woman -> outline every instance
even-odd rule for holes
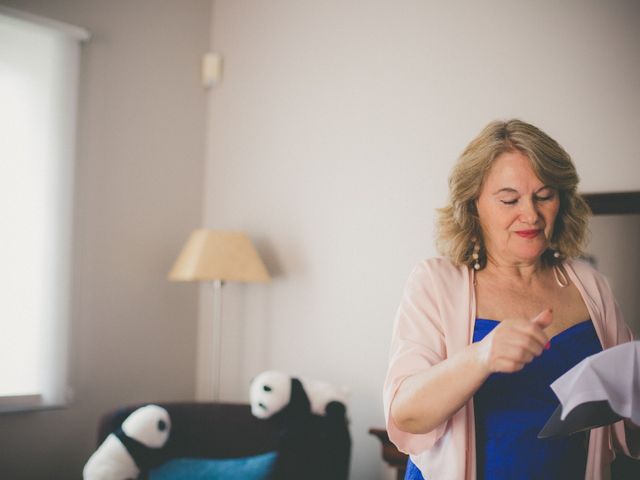
[[[573,259],[581,253],[589,209],[577,193],[578,177],[569,155],[553,139],[535,127],[518,120],[490,123],[462,154],[450,178],[450,204],[439,212],[438,245],[444,256],[419,263],[410,276],[395,320],[389,367],[384,389],[385,414],[390,438],[400,450],[410,454],[406,478],[434,480],[513,479],[607,479],[614,447],[628,454],[637,453],[638,432],[629,421],[562,438],[539,440],[536,435],[559,403],[548,385],[585,357],[632,339],[605,279],[585,263]]]

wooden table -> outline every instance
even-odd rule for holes
[[[390,442],[386,429],[370,428],[369,433],[377,437],[380,441],[382,445],[381,454],[383,459],[388,465],[397,470],[397,480],[402,480],[404,479],[408,455],[398,451],[396,447]]]

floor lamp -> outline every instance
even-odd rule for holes
[[[216,372],[213,387],[213,400],[217,402],[220,398],[221,377],[222,329],[223,325],[222,310],[222,288],[227,281],[248,282],[268,282],[270,277],[260,257],[248,237],[243,232],[234,232],[199,229],[192,233],[181,251],[168,276],[170,281],[209,281],[213,283],[214,291],[214,327],[217,326],[218,334],[212,345],[216,345],[215,351],[212,347],[212,366]]]

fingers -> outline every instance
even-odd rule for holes
[[[521,334],[528,343],[532,342],[541,349],[545,347],[549,340],[549,338],[545,332],[539,327],[531,322],[514,322],[513,327],[515,329]]]
[[[521,345],[496,342],[495,347],[492,351],[488,360],[489,371],[494,372],[512,373],[520,370],[541,353],[541,349],[537,344],[535,349],[525,348]]]
[[[493,372],[506,373],[515,373],[523,369],[526,364],[521,362],[519,362],[509,359],[500,359],[496,361],[496,368]]]
[[[539,313],[536,317],[532,319],[532,323],[538,326],[543,329],[551,325],[553,321],[552,308],[548,308]],[[550,342],[547,336],[547,341],[544,348],[549,350],[550,346]]]
[[[515,347],[521,350],[529,352],[532,355],[537,357],[542,354],[548,340],[547,341],[546,335],[542,334],[542,338],[540,338],[540,332],[535,332],[535,336],[519,336],[514,338],[510,341],[511,346]]]
[[[538,326],[527,320],[504,320],[496,329],[496,335],[500,336],[503,343],[514,345],[530,350],[533,354],[539,354],[545,346],[549,340],[547,334]]]
[[[490,351],[488,355],[488,363],[491,371],[511,373],[522,369],[536,357],[542,354],[550,339],[542,329],[553,321],[551,309],[545,309],[532,320],[515,319],[502,321],[488,336],[492,337],[490,343]]]
[[[523,366],[531,362],[535,358],[539,355],[539,353],[535,353],[528,349],[522,348],[516,345],[507,345],[503,347],[502,352],[497,353],[496,358],[499,360],[506,360],[521,364]]]
[[[546,308],[530,321],[534,324],[538,326],[543,329],[549,326],[553,321],[552,308]]]

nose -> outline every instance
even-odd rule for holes
[[[522,222],[533,225],[537,223],[540,216],[538,209],[534,201],[530,199],[521,202],[521,209],[520,216]]]

